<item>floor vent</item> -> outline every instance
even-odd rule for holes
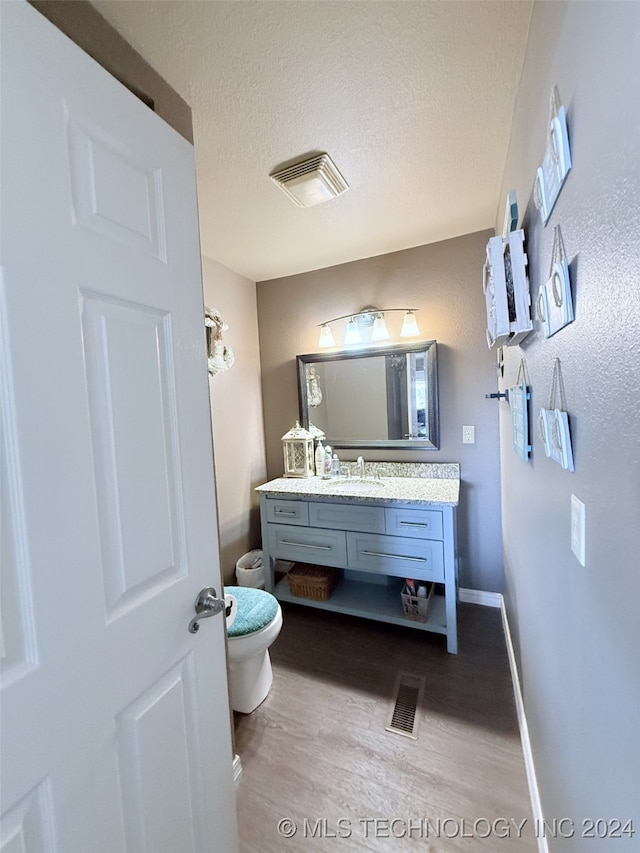
[[[401,672],[398,676],[395,689],[395,699],[391,714],[390,722],[386,727],[387,731],[417,740],[417,710],[421,700],[424,688],[424,678]]]

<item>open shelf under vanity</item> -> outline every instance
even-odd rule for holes
[[[370,583],[342,576],[338,579],[328,600],[317,600],[291,594],[286,576],[275,584],[273,593],[280,601],[327,610],[443,634],[447,634],[446,601],[444,594],[434,594],[430,602],[427,618],[424,622],[413,620],[403,614],[401,599],[401,593],[405,582],[396,578],[389,578],[386,584]]]

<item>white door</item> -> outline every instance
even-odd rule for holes
[[[0,284],[0,434],[2,599],[1,788],[3,853],[144,853],[232,852],[237,848],[223,615],[203,620],[197,635],[187,631],[201,587],[220,588],[193,148],[25,2],[2,2],[2,280]]]

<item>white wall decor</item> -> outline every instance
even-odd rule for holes
[[[528,386],[524,384],[514,386],[509,389],[509,401],[511,406],[513,433],[513,447],[515,451],[519,455],[526,461],[529,457],[532,447],[529,441],[529,427],[527,406],[531,396]]]
[[[574,320],[574,313],[568,264],[560,227],[558,224],[554,229],[554,241],[551,262],[550,276],[540,289],[537,302],[537,310],[538,316],[543,325],[546,337],[550,337]]]
[[[308,406],[314,408],[321,404],[323,397],[320,382],[320,378],[317,369],[314,365],[307,365],[306,370]]]
[[[522,359],[516,380],[516,384],[509,389],[508,399],[511,407],[513,438],[513,450],[526,461],[529,457],[532,447],[530,443],[529,432],[528,402],[531,397],[530,389],[525,380],[525,366],[524,359]],[[522,384],[518,384],[521,378],[526,382]]]
[[[571,159],[565,109],[560,103],[558,90],[555,86],[551,91],[550,104],[550,113],[548,135],[544,158],[542,164],[537,170],[534,188],[534,202],[539,211],[543,223],[546,224],[572,164]]]
[[[205,308],[205,315],[206,337],[207,349],[208,371],[211,376],[227,370],[234,364],[235,358],[232,346],[222,343],[222,333],[230,327],[222,320],[219,310]]]
[[[524,250],[524,231],[520,229],[510,233],[505,237],[499,236],[491,238],[487,244],[486,259],[483,269],[483,289],[485,294],[487,321],[487,342],[489,347],[505,345],[509,346],[519,344],[533,329],[530,306],[531,302],[528,277],[526,272],[527,256]]]
[[[559,464],[564,470],[574,471],[574,465],[570,431],[560,367],[560,360],[555,358],[552,385],[548,408],[541,408],[539,419],[539,426],[546,456],[551,458]],[[561,408],[555,408],[555,401],[558,396]]]

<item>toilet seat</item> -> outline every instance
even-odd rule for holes
[[[235,619],[227,621],[227,635],[229,639],[244,637],[262,630],[269,625],[276,618],[279,608],[278,603],[274,596],[262,590],[256,588],[233,586],[225,586],[225,595],[229,595],[236,599]]]

